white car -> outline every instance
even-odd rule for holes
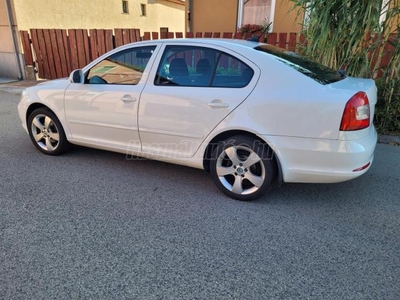
[[[252,41],[217,39],[169,39],[128,44],[113,50],[97,59],[81,70],[74,70],[68,79],[54,80],[26,89],[18,106],[19,116],[34,145],[44,154],[55,155],[65,152],[73,144],[123,153],[203,169],[210,172],[217,187],[230,197],[241,200],[251,200],[260,197],[276,182],[333,183],[353,179],[365,173],[372,164],[377,137],[373,123],[374,109],[377,99],[376,85],[373,80],[347,77],[343,74],[276,47]]]

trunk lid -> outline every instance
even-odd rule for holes
[[[367,94],[370,106],[370,120],[372,125],[374,115],[375,107],[377,100],[377,89],[374,80],[370,79],[355,78],[351,77],[347,77],[343,80],[327,85],[330,87],[336,89],[345,90],[351,92],[353,96],[358,92],[364,92]]]
[[[344,79],[326,86],[330,88],[349,92],[349,100],[354,95],[359,92],[364,92],[367,94],[370,108],[370,125],[367,129],[352,131],[341,131],[338,138],[344,140],[361,138],[367,135],[370,130],[374,130],[373,121],[374,120],[375,106],[377,102],[377,90],[376,85],[374,80],[370,79],[355,78],[351,77],[346,77]]]

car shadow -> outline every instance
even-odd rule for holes
[[[74,146],[74,150],[63,155],[69,159],[86,157],[87,160],[99,162],[106,168],[111,168],[118,167],[118,172],[123,172],[126,174],[145,173],[148,178],[154,179],[145,183],[150,190],[153,184],[159,184],[168,181],[172,182],[170,188],[175,188],[180,191],[184,188],[192,193],[196,195],[201,195],[204,199],[223,201],[233,201],[231,199],[220,192],[213,182],[209,174],[203,170],[151,160],[139,157],[127,159],[126,155],[107,151],[99,150],[83,147]],[[371,175],[367,173],[360,178],[342,183],[328,184],[288,183],[270,191],[260,198],[251,202],[254,205],[265,205],[274,206],[279,205],[290,206],[313,205],[319,206],[323,205],[334,206],[349,202],[360,197],[360,188],[368,185]]]
[[[371,185],[371,181],[375,180],[373,172],[368,172],[359,178],[347,182],[332,184],[284,183],[281,187],[271,190],[259,199],[251,201],[251,205],[245,202],[235,202],[217,189],[208,173],[203,170],[137,157],[128,157],[124,154],[78,146],[73,146],[72,150],[60,156],[47,156],[36,150],[28,139],[14,139],[14,146],[19,148],[19,154],[35,159],[44,160],[61,165],[92,167],[107,170],[120,177],[134,182],[139,175],[146,174],[146,178],[152,179],[141,182],[144,189],[161,193],[167,189],[172,192],[176,189],[182,197],[194,197],[200,201],[216,201],[246,205],[250,207],[257,206],[293,206],[291,207],[310,206],[319,207],[323,206],[330,207],[352,202],[356,205],[362,203],[363,194],[368,194],[368,189],[364,188]]]

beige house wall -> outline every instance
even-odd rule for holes
[[[273,24],[273,31],[278,33],[283,32],[300,32],[303,27],[304,11],[298,9],[292,10],[293,6],[293,2],[288,0],[276,0],[275,12]]]
[[[4,1],[0,1],[0,42],[1,40],[0,47],[0,52],[7,53],[13,53],[14,51],[13,42],[10,29],[7,12],[6,6]]]
[[[209,0],[190,0],[191,30],[193,32],[236,32],[236,28],[237,22],[238,0],[225,0],[221,1]],[[187,10],[190,2],[187,0],[186,1]]]
[[[178,1],[174,2],[163,0],[128,0],[128,13],[122,13],[122,0],[98,0],[94,1],[82,0],[14,0],[16,14],[19,30],[28,30],[34,28],[41,28],[48,29],[52,28],[69,29],[103,29],[126,28],[139,28],[142,33],[146,31],[159,31],[161,27],[167,27],[170,32],[180,32],[184,31],[185,25],[185,6]],[[141,16],[141,4],[146,4],[146,16]]]
[[[0,1],[0,77],[14,79],[19,79],[20,75],[18,67],[16,53],[13,41],[6,5],[4,0]],[[13,27],[14,32],[18,32],[16,26]],[[18,53],[19,60],[21,60],[21,55]],[[20,52],[18,48],[17,52]],[[15,21],[12,23],[15,24]]]
[[[238,0],[186,0],[186,11],[188,12],[190,7],[191,22],[186,21],[186,28],[190,27],[192,32],[235,32],[237,29],[238,7]],[[289,0],[276,0],[275,5],[275,13],[273,23],[273,32],[299,32],[302,28],[302,22],[304,15],[302,11],[298,19],[297,18],[298,10],[290,11],[294,4]]]

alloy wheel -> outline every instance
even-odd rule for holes
[[[246,195],[256,193],[263,184],[266,177],[266,173],[264,165],[259,155],[249,148],[242,146],[230,146],[223,151],[218,157],[216,167],[216,173],[222,185],[228,190],[238,195]]]
[[[37,114],[33,119],[31,125],[31,132],[34,139],[39,147],[46,151],[52,151],[56,150],[59,145],[60,141],[60,134],[56,124],[50,117],[43,114]]]

